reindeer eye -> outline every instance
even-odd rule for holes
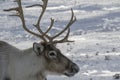
[[[49,57],[52,58],[56,58],[57,57],[57,53],[54,51],[50,51],[48,54]]]

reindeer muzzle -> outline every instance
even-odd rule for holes
[[[70,67],[69,70],[64,73],[64,75],[69,76],[67,77],[72,77],[73,76],[77,73],[78,73],[80,69],[79,70],[78,64],[77,66],[74,62]]]

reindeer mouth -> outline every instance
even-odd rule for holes
[[[65,73],[63,74],[69,77],[71,77],[75,75],[75,73]]]

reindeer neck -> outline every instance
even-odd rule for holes
[[[44,66],[45,62],[43,57],[37,56],[35,52],[34,52],[32,47],[24,50],[23,51],[23,56],[24,54],[23,58],[24,60],[25,58],[24,63],[27,63],[25,65],[30,68],[31,72],[32,72],[37,75],[35,76],[39,78],[38,80],[47,80],[45,74],[44,75],[45,71],[44,73],[45,69],[44,70],[45,67]],[[34,70],[31,69],[35,68],[34,69]]]

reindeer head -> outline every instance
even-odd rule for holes
[[[78,72],[79,71],[79,67],[74,63],[62,54],[60,50],[58,48],[57,49],[55,45],[43,43],[34,43],[33,46],[33,48],[38,57],[40,57],[44,58],[45,64],[45,71],[50,73],[51,75],[51,73],[61,75],[62,74],[70,77],[71,76],[72,76]]]
[[[36,54],[38,57],[42,57],[45,61],[46,62],[45,64],[45,68],[47,72],[49,72],[57,74],[63,74],[67,76],[72,76],[78,72],[79,71],[79,67],[74,63],[62,54],[60,50],[56,47],[56,44],[60,43],[69,42],[74,42],[69,40],[68,39],[70,31],[70,27],[76,20],[76,16],[75,18],[74,13],[72,9],[71,8],[72,15],[70,20],[66,27],[60,32],[53,36],[50,36],[47,34],[51,29],[54,23],[54,19],[51,18],[51,23],[48,29],[44,32],[41,30],[41,27],[40,22],[45,11],[48,3],[48,0],[42,0],[43,4],[42,5],[38,4],[33,5],[29,6],[26,7],[29,7],[40,6],[42,9],[41,13],[36,24],[32,26],[34,26],[37,29],[39,33],[34,32],[28,29],[28,27],[27,27],[25,22],[24,15],[21,3],[21,0],[15,0],[16,3],[17,1],[18,7],[14,8],[11,8],[4,11],[9,11],[13,10],[17,11],[17,14],[11,16],[17,16],[21,19],[23,28],[28,32],[40,38],[41,40],[42,38],[42,42],[38,43],[35,42],[33,45],[33,50]],[[63,33],[66,32],[67,30],[67,33],[66,35],[63,39],[57,40],[54,39],[59,36]]]

